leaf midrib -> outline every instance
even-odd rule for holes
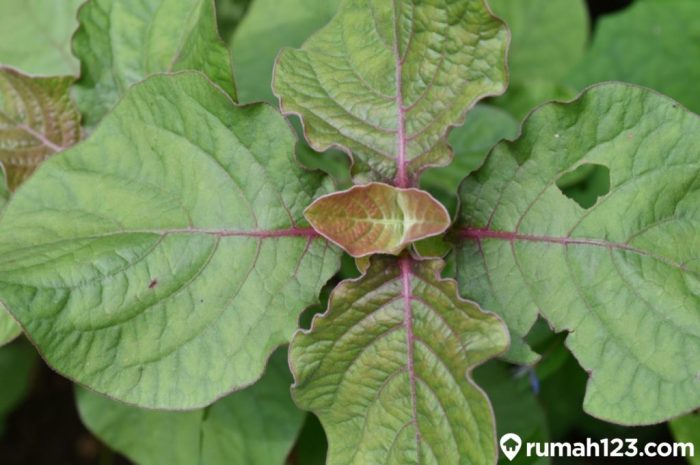
[[[413,329],[413,317],[412,304],[413,298],[412,294],[411,277],[413,274],[411,268],[411,258],[408,256],[402,256],[399,261],[400,275],[402,283],[402,289],[401,296],[403,301],[404,319],[404,325],[406,333],[407,355],[407,370],[409,378],[412,413],[412,423],[414,423],[417,459],[417,462],[420,463],[421,434],[418,423],[417,402],[417,383],[414,360],[414,348],[416,338]]]
[[[546,243],[560,245],[566,247],[570,245],[579,245],[621,250],[652,258],[667,265],[678,269],[683,272],[700,275],[700,271],[697,272],[688,268],[685,263],[679,263],[668,257],[645,250],[631,246],[627,243],[622,243],[598,239],[586,238],[577,238],[569,236],[554,236],[527,234],[509,231],[500,231],[487,228],[479,228],[468,227],[459,229],[458,234],[460,238],[475,240],[479,242],[485,239],[490,239],[507,241],[512,243],[517,241],[539,243]]]

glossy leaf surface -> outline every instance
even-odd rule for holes
[[[314,319],[311,330],[299,334],[293,339],[290,358],[296,382],[292,391],[296,402],[319,416],[329,439],[328,465],[375,464],[494,464],[496,457],[494,418],[488,399],[469,377],[471,368],[506,349],[507,336],[501,323],[494,315],[482,312],[475,304],[462,300],[458,295],[454,281],[439,279],[442,263],[438,260],[418,262],[405,255],[399,258],[375,256],[366,274],[356,280],[342,282],[332,293],[327,313]]]
[[[654,423],[686,412],[700,406],[700,191],[700,119],[670,99],[624,83],[595,86],[574,103],[545,105],[526,121],[521,138],[513,143],[502,142],[492,151],[484,166],[462,183],[459,240],[457,254],[457,275],[462,293],[505,317],[515,340],[510,357],[524,362],[533,359],[518,337],[527,334],[539,311],[557,331],[570,331],[566,343],[584,369],[591,373],[584,406],[595,417],[625,424]],[[562,194],[556,184],[557,179],[585,162],[606,166],[610,173],[610,192],[586,210]]]
[[[76,87],[76,97],[79,107],[85,118],[85,125],[94,127],[120,99],[131,85],[155,73],[184,70],[197,70],[202,72],[235,99],[235,90],[229,52],[218,34],[216,23],[213,0],[92,0],[79,10],[80,27],[74,36],[73,45],[76,54],[81,61],[81,78]]]
[[[490,14],[482,0],[469,0],[447,4],[442,1],[415,2],[411,0],[384,1],[368,0],[347,0],[341,5],[338,15],[323,29],[312,37],[298,50],[284,50],[278,59],[273,84],[283,112],[301,114],[307,138],[314,149],[323,150],[332,146],[342,146],[354,155],[356,176],[361,180],[394,181],[400,188],[415,185],[417,174],[427,166],[448,164],[452,156],[445,137],[448,128],[463,123],[465,112],[481,98],[501,93],[505,87],[505,66],[506,32],[504,25]]]
[[[260,378],[268,355],[291,337],[302,309],[316,301],[319,290],[338,268],[339,252],[304,224],[302,211],[316,195],[326,191],[322,176],[298,168],[293,155],[294,137],[284,119],[267,104],[238,107],[199,73],[189,72],[171,76],[155,76],[134,87],[87,141],[51,159],[18,191],[0,220],[0,301],[15,315],[50,365],[62,374],[107,395],[141,406],[176,409],[201,407]]]
[[[305,216],[314,229],[356,258],[378,253],[397,254],[410,243],[443,233],[450,225],[451,221],[447,210],[428,193],[417,189],[402,189],[379,183],[371,183],[366,185],[356,186],[346,191],[329,194],[316,200],[305,210]]]

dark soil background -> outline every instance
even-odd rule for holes
[[[89,433],[81,423],[75,406],[72,383],[53,372],[41,361],[36,367],[31,390],[24,402],[8,417],[5,434],[0,439],[0,464],[5,465],[129,465],[129,461],[119,455],[112,452]],[[633,0],[588,0],[593,29],[597,19],[602,15],[622,9],[631,4]],[[669,465],[686,463],[681,459],[636,459],[591,459],[588,463],[597,465],[610,464]],[[646,428],[627,430],[627,434],[634,437],[636,433],[653,432],[653,440],[659,442],[672,440],[664,426],[653,427],[651,432]],[[566,440],[575,441],[585,439],[585,434],[576,433]],[[554,461],[555,465],[566,465],[567,461]],[[609,425],[599,425],[604,429]],[[577,461],[577,465],[583,462]]]

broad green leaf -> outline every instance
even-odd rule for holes
[[[461,188],[461,210],[458,221],[457,275],[463,294],[505,317],[515,342],[528,332],[540,311],[556,331],[568,331],[567,344],[584,369],[591,373],[584,405],[587,412],[599,418],[624,424],[656,423],[700,406],[700,164],[700,119],[668,98],[637,87],[618,83],[594,87],[570,104],[548,104],[537,111],[525,122],[520,140],[497,144],[482,168],[466,179]],[[610,192],[586,210],[564,195],[555,184],[559,177],[586,162],[606,166],[610,173]],[[526,348],[521,341],[509,355],[522,361]]]
[[[251,5],[249,10],[232,38],[231,44],[238,97],[241,102],[262,101],[277,104],[271,90],[271,81],[275,59],[282,48],[287,46],[298,47],[313,33],[329,21],[336,11],[340,0],[256,0]],[[315,169],[321,169],[333,176],[339,187],[350,187],[349,160],[345,154],[336,150],[327,151],[320,156],[301,139],[297,145],[297,154],[300,162],[306,166]],[[301,126],[295,118],[292,122],[299,135],[303,139]]]
[[[0,347],[16,339],[21,333],[21,328],[8,312],[2,303],[0,303]]]
[[[337,10],[340,0],[255,0],[251,5],[246,15],[234,33],[231,43],[232,54],[239,98],[243,102],[263,100],[271,103],[275,100],[271,88],[271,79],[275,60],[280,50],[285,47],[299,47],[313,33],[329,22]]]
[[[191,465],[195,464],[218,465],[242,464],[249,465],[283,465],[288,454],[303,424],[305,416],[293,403],[289,391],[291,381],[285,350],[278,350],[271,358],[265,375],[253,386],[232,394],[203,409],[185,412],[170,412],[147,410],[117,402],[83,389],[78,389],[76,393],[79,412],[84,423],[93,433],[111,447],[140,465]]]
[[[183,70],[199,70],[235,99],[235,89],[229,52],[218,34],[214,8],[214,0],[92,0],[79,11],[80,26],[73,39],[73,47],[81,62],[81,78],[75,86],[75,96],[87,127],[94,127],[125,93],[130,86],[155,73]]]
[[[35,169],[38,165],[51,155],[77,143],[81,138],[80,117],[67,92],[74,79],[70,77],[50,77],[32,78],[10,68],[0,67],[0,164],[4,165],[10,190],[16,189]]]
[[[64,376],[117,399],[145,407],[180,409],[197,408],[258,379],[272,350],[290,339],[302,310],[315,302],[322,286],[338,270],[339,252],[304,224],[303,210],[318,193],[327,191],[322,176],[298,168],[293,156],[294,136],[282,116],[266,104],[234,107],[231,98],[197,72],[155,76],[134,87],[87,141],[51,159],[17,192],[0,221],[0,297],[51,365]]]
[[[580,62],[585,52],[589,26],[588,14],[585,0],[487,0],[495,13],[505,21],[511,31],[511,41],[508,56],[510,83],[508,90],[503,96],[492,100],[492,103],[506,110],[520,121],[531,110],[545,101],[570,99],[576,95],[576,91],[563,83],[563,79],[572,68]]]
[[[0,214],[9,200],[10,196],[10,191],[7,182],[4,165],[0,164]]]
[[[375,256],[367,273],[357,280],[343,282],[333,291],[327,313],[314,319],[310,330],[298,334],[293,340],[290,352],[290,361],[296,382],[292,393],[298,405],[317,414],[330,440],[327,465],[402,464],[494,464],[496,457],[494,419],[488,399],[468,376],[472,368],[503,351],[507,345],[507,337],[502,324],[494,315],[482,312],[477,305],[463,300],[458,296],[455,281],[439,279],[443,261],[416,261],[405,255],[400,258]]]
[[[527,377],[516,378],[513,373],[504,362],[492,361],[475,370],[474,377],[477,382],[485,391],[493,405],[496,421],[498,437],[508,433],[516,433],[521,437],[524,443],[531,442],[547,442],[549,438],[547,423],[544,411],[531,387]],[[498,464],[503,465],[509,464],[520,465],[530,464],[545,465],[550,463],[549,458],[539,457],[529,457],[521,453],[511,462],[501,454]]]
[[[567,84],[545,80],[538,80],[534,79],[522,84],[511,84],[507,92],[503,95],[494,99],[490,100],[490,103],[505,110],[519,121],[523,120],[533,109],[546,102],[555,101],[566,101],[571,100],[577,96],[579,92],[573,87]]]
[[[696,413],[675,419],[670,422],[670,427],[674,437],[677,442],[689,443],[693,445],[694,451],[694,456],[686,458],[691,465],[700,465],[700,412],[696,412]]]
[[[328,445],[323,428],[316,416],[309,414],[290,457],[289,463],[292,464],[296,463],[306,465],[325,465]]]
[[[608,80],[619,80],[647,86],[673,97],[695,112],[700,112],[700,94],[697,90],[697,84],[700,80],[700,42],[700,3],[696,0],[647,0],[635,2],[628,8],[614,14],[602,17],[597,25],[592,45],[580,65],[571,72],[570,82],[580,88],[595,83]]]
[[[372,183],[360,186],[355,186],[348,190],[325,195],[317,199],[305,211],[305,216],[314,229],[356,258],[379,253],[396,255],[412,242],[443,233],[450,225],[451,221],[447,210],[428,193],[414,188],[402,189],[379,183]]]
[[[1,0],[0,5],[0,64],[16,67],[29,74],[49,76],[62,75],[77,75],[79,70],[79,62],[70,52],[70,39],[77,26],[76,13],[79,6],[85,0]]]
[[[560,81],[582,58],[585,51],[589,27],[588,13],[585,0],[487,0],[494,13],[506,22],[511,32],[511,44],[508,55],[508,62],[511,83],[521,85],[533,80]]]
[[[488,152],[499,140],[517,136],[519,126],[518,122],[505,111],[488,105],[479,105],[470,111],[464,125],[456,128],[449,135],[449,141],[454,150],[454,160],[450,165],[445,167],[428,169],[421,175],[420,182],[421,187],[429,191],[445,204],[452,212],[456,208],[456,195],[459,184],[464,177],[480,165]]]
[[[229,43],[232,36],[245,16],[253,0],[215,0],[215,7],[217,15],[217,22],[220,34],[225,43]]]
[[[273,90],[280,98],[280,105],[284,113],[301,115],[309,143],[317,150],[324,150],[332,146],[342,147],[355,156],[354,174],[361,180],[394,181],[400,188],[415,185],[419,172],[428,166],[449,164],[452,153],[445,136],[448,128],[463,123],[465,112],[481,98],[501,93],[505,87],[505,56],[507,37],[505,26],[491,15],[482,0],[468,0],[448,4],[435,0],[416,2],[412,0],[383,1],[369,0],[345,0],[332,21],[297,50],[286,49],[280,54],[273,79]]]
[[[21,332],[20,328],[1,303],[0,306],[0,346],[1,346],[15,339]],[[2,215],[2,210],[9,199],[10,193],[6,181],[2,164],[0,166],[0,215]]]
[[[15,343],[5,347],[0,348],[0,389],[0,437],[4,429],[4,422],[5,418],[23,399],[26,395],[30,384],[32,368],[35,366],[37,358],[36,353],[29,343],[22,341],[16,341]]]

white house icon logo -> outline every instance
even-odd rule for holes
[[[500,440],[500,447],[502,451],[509,461],[512,461],[518,453],[522,445],[522,440],[517,434],[509,433],[502,436]]]

